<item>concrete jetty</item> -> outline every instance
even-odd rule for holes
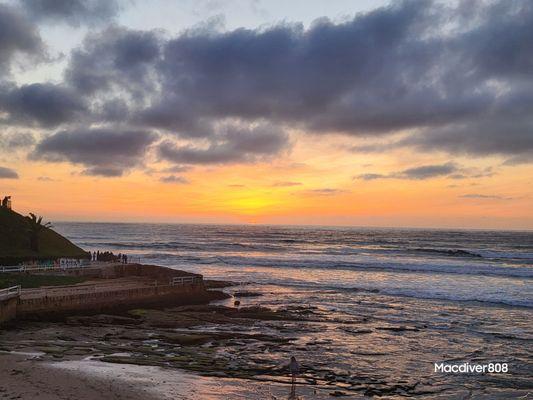
[[[33,289],[12,290],[10,295],[0,296],[0,323],[15,319],[32,319],[43,320],[77,314],[90,314],[144,307],[170,306],[174,305],[204,303],[213,299],[214,293],[206,290],[202,275],[172,269],[155,265],[104,263],[98,263],[79,268],[73,268],[56,271],[43,271],[42,274],[70,275],[81,276],[89,279],[82,284],[63,286],[52,286]]]

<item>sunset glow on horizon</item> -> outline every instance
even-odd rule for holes
[[[23,214],[34,212],[51,221],[273,224],[502,229],[533,229],[533,131],[530,75],[528,61],[517,58],[511,69],[497,63],[483,51],[501,51],[487,46],[486,37],[510,29],[506,22],[528,13],[509,8],[498,23],[490,16],[491,2],[476,10],[459,10],[456,2],[431,2],[339,1],[324,15],[324,2],[312,1],[304,15],[273,1],[252,10],[251,2],[228,1],[209,8],[206,1],[170,10],[162,0],[159,8],[139,2],[118,7],[87,25],[67,18],[60,23],[54,15],[38,20],[14,1],[0,7],[0,21],[14,21],[0,53],[0,91],[0,195],[12,195],[14,210]],[[469,24],[460,22],[459,12],[478,14]],[[498,36],[509,51],[513,50],[513,32],[507,37]],[[420,25],[403,19],[407,12],[418,14]],[[528,27],[527,17],[513,25],[520,33]],[[239,8],[252,15],[239,20],[235,13]],[[384,24],[395,27],[385,33],[376,28]],[[446,14],[459,26],[447,26]]]

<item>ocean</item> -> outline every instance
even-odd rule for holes
[[[85,249],[126,253],[133,260],[201,273],[207,278],[229,280],[243,283],[230,291],[243,290],[257,292],[262,296],[241,298],[242,306],[261,306],[305,312],[314,317],[307,321],[263,321],[246,328],[252,333],[268,333],[293,340],[291,347],[261,349],[261,358],[275,363],[282,362],[292,353],[301,362],[337,382],[341,391],[345,379],[394,390],[395,396],[419,396],[431,398],[517,398],[533,390],[533,232],[315,227],[92,223],[56,223],[54,228]],[[434,365],[441,362],[482,364],[507,363],[510,371],[500,374],[455,374],[435,372]],[[236,343],[220,355],[244,367],[258,358],[258,347]],[[255,397],[245,394],[242,398],[280,398],[266,385],[260,385]],[[234,330],[244,328],[211,326],[203,329]],[[233,300],[227,300],[224,305],[233,306]],[[242,390],[250,390],[248,385],[242,385]]]
[[[460,231],[401,229],[251,226],[93,223],[56,223],[57,230],[85,249],[126,253],[143,262],[190,270],[214,278],[304,288],[374,292],[395,296],[458,301],[474,301],[515,306],[533,307],[533,232]]]

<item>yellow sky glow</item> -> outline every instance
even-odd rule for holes
[[[343,140],[327,140],[320,136],[301,136],[289,153],[275,159],[249,164],[197,167],[179,175],[188,178],[189,184],[163,183],[160,178],[169,174],[159,172],[169,165],[155,162],[148,174],[139,168],[120,178],[103,178],[79,175],[82,168],[66,163],[30,162],[20,155],[17,167],[21,179],[2,181],[3,192],[13,195],[14,208],[22,213],[37,212],[49,220],[238,223],[405,226],[528,229],[533,228],[532,178],[533,168],[525,166],[502,167],[491,177],[456,179],[437,177],[425,180],[387,179],[365,180],[353,178],[365,173],[389,174],[410,166],[440,163],[449,160],[445,155],[439,157],[434,154],[416,154],[405,150],[379,155],[355,155],[338,144]],[[456,158],[455,162],[469,168],[481,169],[499,160]],[[477,193],[498,193],[498,198],[466,198],[461,196]]]

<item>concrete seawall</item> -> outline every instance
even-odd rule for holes
[[[170,268],[154,265],[132,264],[110,263],[103,263],[81,268],[67,268],[63,270],[57,270],[53,271],[53,275],[64,276],[78,276],[90,278],[107,279],[112,279],[133,276],[150,278],[156,280],[164,281],[176,276],[199,276],[199,275],[184,271],[175,270]],[[51,274],[49,270],[38,271],[33,274],[40,274],[44,275]]]
[[[166,286],[134,288],[113,290],[103,292],[71,294],[60,296],[20,299],[16,309],[16,317],[22,319],[44,319],[66,315],[79,314],[88,314],[130,309],[138,307],[165,306],[200,303],[210,301],[210,293],[205,290],[203,284],[196,285]]]
[[[221,292],[206,291],[202,276],[200,275],[159,266],[135,264],[108,264],[54,272],[55,275],[74,275],[95,278],[94,284],[65,286],[23,290],[20,296],[0,301],[0,324],[13,319],[24,319],[43,320],[59,318],[69,315],[105,313],[115,311],[124,311],[135,308],[161,307],[205,303],[223,296]],[[50,270],[37,273],[50,274]]]
[[[17,313],[18,297],[9,298],[0,300],[0,324],[15,318]]]

